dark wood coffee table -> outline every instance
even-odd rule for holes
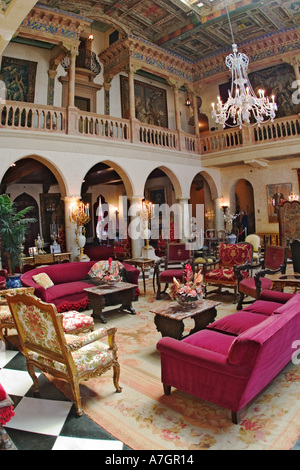
[[[210,300],[196,301],[193,307],[182,307],[177,302],[173,302],[162,307],[160,307],[150,310],[155,316],[154,321],[158,331],[164,336],[168,336],[177,339],[182,339],[183,337],[184,325],[183,320],[187,318],[193,318],[195,324],[194,329],[190,330],[189,335],[194,333],[204,328],[215,320],[217,313],[216,306],[222,302],[217,302]]]
[[[103,314],[103,308],[106,306],[111,306],[121,304],[120,310],[127,310],[130,314],[135,315],[136,313],[132,305],[132,301],[135,296],[135,291],[136,285],[120,281],[112,286],[110,285],[102,285],[83,289],[87,292],[89,301],[89,305],[93,310],[92,316],[95,318],[100,318],[103,324],[108,322]]]

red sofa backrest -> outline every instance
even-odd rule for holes
[[[237,365],[243,366],[251,369],[253,368],[258,370],[262,376],[266,377],[275,370],[277,371],[274,376],[291,360],[293,352],[292,346],[292,342],[300,338],[300,302],[281,314],[274,314],[268,317],[262,322],[239,335],[233,342],[230,348],[228,356],[228,362]]]
[[[33,282],[35,286],[34,280],[31,278],[37,274],[43,272],[47,273],[50,278],[54,284],[59,284],[77,281],[81,280],[86,277],[90,269],[95,263],[94,261],[89,261],[87,262],[81,262],[67,263],[51,265],[31,270],[25,273],[21,277],[21,281],[25,283],[25,285],[32,285]]]

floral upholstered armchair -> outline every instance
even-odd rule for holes
[[[0,291],[0,338],[5,345],[5,337],[7,334],[7,330],[16,328],[13,318],[6,299],[6,294],[15,295],[24,293],[30,295],[34,295],[35,287],[23,288],[5,289]],[[94,321],[92,317],[76,311],[68,311],[63,313],[63,317],[62,319],[64,332],[74,334],[86,333],[94,330]]]
[[[205,295],[208,295],[207,286],[214,286],[218,288],[217,292],[221,292],[222,287],[233,288],[235,298],[237,293],[238,279],[235,273],[234,267],[240,265],[244,265],[248,263],[252,263],[253,246],[249,243],[245,243],[229,244],[221,243],[219,249],[219,259],[213,262],[203,264],[203,280],[205,287]],[[241,271],[241,275],[245,277],[249,277],[249,273],[246,271]],[[215,290],[208,293],[216,292]]]
[[[117,357],[117,347],[115,341],[116,328],[102,328],[84,335],[79,336],[63,333],[63,315],[57,312],[55,305],[46,303],[35,297],[24,293],[15,295],[7,294],[7,300],[17,329],[22,351],[26,358],[27,369],[34,383],[35,391],[39,390],[38,380],[35,374],[35,368],[69,382],[78,416],[83,414],[79,386],[81,382],[101,375],[113,367],[113,381],[117,392],[122,392],[119,383],[120,368]],[[104,337],[108,337],[108,344],[101,341]]]

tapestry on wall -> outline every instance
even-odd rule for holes
[[[36,62],[7,57],[3,57],[0,73],[0,79],[5,85],[6,91],[5,96],[6,100],[13,101],[29,102],[33,103],[34,101],[37,64]]]
[[[138,81],[134,80],[135,108],[135,117],[141,122],[158,126],[168,128],[168,120],[167,105],[166,90]],[[129,85],[128,78],[124,76],[120,76],[121,82],[121,92],[122,114],[122,118],[127,119],[129,118]]]

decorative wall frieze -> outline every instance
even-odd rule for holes
[[[128,68],[129,63],[134,63],[136,67],[162,77],[168,80],[171,79],[181,83],[187,88],[197,88],[201,84],[208,83],[217,79],[223,78],[227,80],[229,76],[229,72],[225,64],[225,58],[231,52],[230,48],[221,54],[217,54],[195,64],[185,60],[149,42],[133,36],[129,36],[120,40],[104,51],[99,54],[99,59],[104,65],[104,74],[108,76],[113,76]],[[291,30],[283,33],[270,35],[258,41],[244,44],[239,46],[239,51],[247,54],[250,60],[251,72],[280,62],[283,58],[292,56],[300,52],[300,28],[295,28]]]
[[[70,44],[78,44],[80,41],[80,36],[83,31],[89,32],[91,21],[77,16],[69,14],[53,9],[46,9],[39,6],[33,8],[23,21],[18,29],[17,33],[21,36],[28,37],[39,40],[46,41],[56,44],[62,42]]]

